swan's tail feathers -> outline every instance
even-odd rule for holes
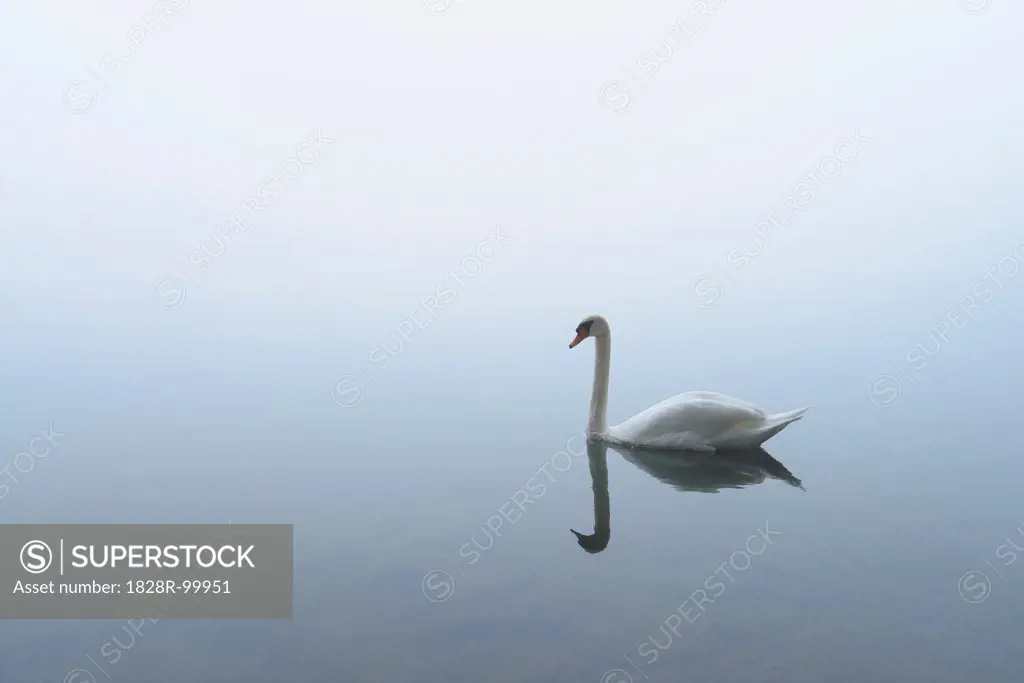
[[[782,413],[766,416],[766,422],[773,423],[779,423],[788,424],[802,418],[804,414],[809,410],[809,407],[803,407],[801,408]]]
[[[810,407],[804,407],[799,409],[777,414],[767,416],[764,421],[760,435],[762,443],[778,433],[788,425],[802,418],[804,414]]]

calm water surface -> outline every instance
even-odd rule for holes
[[[525,350],[524,367],[537,367],[537,377],[518,376],[501,363],[508,348],[459,353],[444,342],[477,336],[470,321],[453,317],[437,340],[405,350],[402,371],[380,372],[354,407],[332,401],[329,381],[342,360],[296,349],[291,364],[229,355],[156,363],[141,356],[85,370],[82,357],[50,369],[45,394],[11,376],[25,400],[6,405],[16,425],[61,431],[55,448],[0,501],[3,522],[283,522],[295,524],[295,617],[281,622],[146,622],[134,637],[120,621],[3,622],[4,681],[61,681],[75,668],[118,681],[428,680],[433,681],[527,680],[608,683],[691,679],[797,681],[899,679],[909,681],[1011,680],[1024,596],[1019,483],[1023,474],[1012,413],[961,397],[1008,394],[1018,371],[986,374],[964,348],[948,347],[916,375],[901,376],[900,397],[871,386],[873,376],[892,370],[884,353],[835,360],[831,352],[764,347],[754,359],[740,342],[714,345],[713,325],[678,334],[691,348],[709,348],[703,362],[637,352],[641,344],[620,328],[613,353],[611,415],[614,421],[675,389],[714,387],[780,410],[810,403],[812,412],[767,443],[767,451],[723,458],[622,452],[586,445],[579,435],[585,420],[593,349],[564,350],[576,321],[550,328],[550,349],[539,343]],[[695,383],[663,377],[666,363]],[[8,453],[18,447],[9,427],[4,434]],[[154,341],[153,359],[171,349]]]

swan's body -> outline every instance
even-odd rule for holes
[[[769,416],[761,409],[741,400],[717,393],[704,391],[691,391],[673,396],[606,430],[605,437],[609,442],[658,448],[694,450],[708,450],[748,448],[760,445],[787,425],[801,417],[806,408]]]
[[[611,443],[664,449],[709,451],[758,447],[789,424],[801,418],[806,408],[770,415],[763,410],[747,402],[714,392],[696,391],[679,394],[658,403],[616,426],[608,427],[606,419],[610,363],[610,327],[601,316],[590,316],[577,327],[577,335],[571,344],[570,349],[587,337],[594,337],[596,354],[594,380],[587,433],[589,437]]]

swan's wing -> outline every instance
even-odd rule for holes
[[[695,445],[746,423],[759,424],[765,419],[765,412],[749,403],[713,392],[687,392],[662,401],[614,428],[613,433],[624,441],[655,443],[686,445],[691,440]]]
[[[710,398],[689,398],[679,404],[680,408],[678,415],[680,423],[697,425],[699,433],[708,437],[721,434],[745,423],[758,424],[764,420],[766,414],[761,410],[747,404]]]
[[[710,436],[721,433],[745,423],[759,424],[765,419],[766,413],[755,405],[735,398],[714,392],[696,391],[677,395],[661,403],[666,417],[685,426],[697,427],[697,431],[703,435]]]
[[[744,410],[751,414],[750,419],[764,419],[766,415],[765,411],[753,404],[743,400],[715,392],[705,391],[693,391],[681,394],[674,398],[681,398],[685,397],[695,399],[705,400],[714,402],[723,406],[729,406]]]

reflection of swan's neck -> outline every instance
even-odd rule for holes
[[[608,475],[606,455],[607,446],[599,443],[588,443],[587,449],[594,496],[594,533],[589,535],[572,530],[582,548],[592,554],[602,552],[608,545],[610,538],[610,504],[608,486]]]
[[[588,432],[596,434],[604,433],[607,427],[606,420],[610,365],[610,335],[606,333],[595,337],[595,369],[588,427]]]
[[[594,536],[603,540],[604,545],[607,545],[610,534],[610,501],[608,483],[608,473],[605,455],[603,451],[596,468],[592,462],[591,471],[593,483],[595,521],[594,522]]]

